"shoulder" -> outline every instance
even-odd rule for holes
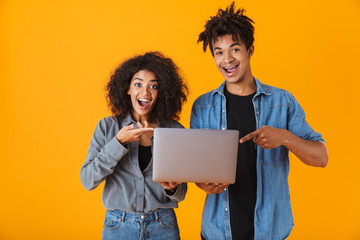
[[[268,85],[264,84],[263,83],[261,87],[262,89],[262,94],[263,92],[265,96],[264,99],[271,99],[276,101],[280,101],[285,104],[287,105],[294,101],[296,101],[293,95],[288,91],[284,89]]]
[[[184,126],[182,124],[175,120],[169,120],[168,123],[168,127],[173,128],[184,128]]]
[[[116,117],[112,116],[109,116],[104,118],[99,121],[97,127],[98,129],[103,131],[104,132],[109,129],[113,128],[113,127],[118,125],[118,121]]]
[[[202,107],[207,107],[213,105],[217,103],[221,96],[217,90],[213,90],[201,95],[195,100],[193,104],[193,108]]]

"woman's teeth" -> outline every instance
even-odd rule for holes
[[[146,99],[138,99],[138,102],[141,107],[145,107],[149,105],[150,101]]]

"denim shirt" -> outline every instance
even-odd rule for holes
[[[272,239],[276,240],[280,239],[284,239],[288,237],[294,225],[293,221],[288,183],[289,165],[288,149],[283,146],[271,149],[261,149],[258,145],[257,150],[256,170],[257,172],[257,197],[254,215],[254,224],[255,232],[254,239],[258,240],[262,239],[267,240]],[[305,114],[302,108],[291,94],[285,90],[266,85],[255,79],[257,90],[255,95],[252,100],[254,108],[257,130],[265,125],[288,130],[297,136],[307,140],[324,142],[321,135],[313,130],[305,120]],[[227,129],[226,114],[226,99],[224,95],[225,81],[220,86],[220,87],[201,96],[195,100],[192,109],[190,124],[190,128],[221,129]],[[230,223],[230,215],[228,189],[218,194],[207,195],[204,206],[201,227],[203,236],[209,240],[232,239]]]
[[[172,195],[169,195],[167,191],[158,183],[152,180],[152,158],[149,164],[143,172],[140,169],[138,162],[138,142],[133,142],[129,143],[124,146],[115,138],[120,129],[116,117],[107,117],[99,121],[91,140],[86,159],[81,168],[80,176],[82,185],[88,190],[92,190],[105,180],[105,184],[103,192],[103,204],[106,209],[111,210],[120,210],[137,213],[144,212],[149,212],[163,208],[174,208],[178,206],[176,203],[184,199],[187,189],[186,183],[180,184]],[[184,127],[176,121],[171,120],[160,127],[180,128]],[[121,123],[121,128],[135,122],[129,114]]]

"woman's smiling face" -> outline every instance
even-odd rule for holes
[[[130,83],[130,87],[128,91],[128,95],[130,95],[133,110],[132,113],[134,120],[138,121],[141,119],[147,120],[150,112],[151,112],[156,102],[158,95],[158,81],[153,73],[149,71],[145,70],[140,70],[134,75]]]

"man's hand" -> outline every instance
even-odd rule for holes
[[[242,138],[240,139],[240,143],[243,143],[253,138],[253,142],[260,146],[263,149],[270,149],[275,148],[286,143],[287,139],[287,135],[288,131],[284,129],[281,129],[268,126],[264,126],[255,131],[248,134]]]
[[[258,145],[263,149],[270,149],[275,148],[281,145],[285,147],[306,164],[312,166],[321,167],[325,167],[328,161],[328,157],[326,148],[324,144],[318,141],[311,141],[305,140],[295,135],[289,131],[285,129],[280,129],[272,127],[267,126],[263,126],[263,127],[247,135],[240,139],[240,143],[243,143],[251,139]]]
[[[180,184],[182,183],[180,182],[158,182],[161,186],[170,191],[174,191],[176,187]]]
[[[132,142],[139,141],[142,135],[150,132],[154,131],[154,128],[144,127],[142,127],[142,125],[138,123],[139,128],[135,129],[134,130],[135,125],[133,124],[124,127],[117,133],[116,137],[119,142],[124,145],[124,144]]]
[[[224,189],[230,185],[231,184],[221,183],[196,183],[197,186],[208,194],[214,194],[221,193]]]

